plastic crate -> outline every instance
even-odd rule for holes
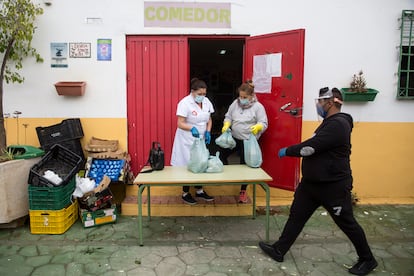
[[[115,223],[117,219],[117,213],[116,206],[114,203],[110,208],[102,209],[94,211],[90,211],[83,209],[79,210],[82,223],[85,229],[86,228],[87,228],[110,223]]]
[[[58,142],[54,144],[50,144],[42,146],[42,149],[47,152],[56,144],[58,144],[70,150],[80,156],[84,162],[86,161],[82,146],[80,140],[81,139],[71,139],[73,140],[68,140],[60,142]]]
[[[81,123],[79,118],[74,118],[70,119],[64,119],[60,124],[53,125],[46,127],[36,127],[36,131],[41,147],[49,146],[49,149],[53,145],[57,143],[69,140],[78,139],[82,138],[84,135]]]
[[[32,234],[61,234],[65,232],[75,223],[79,216],[78,211],[78,204],[76,200],[67,207],[60,210],[29,210],[30,226],[30,230]]]
[[[76,187],[76,179],[74,176],[67,185],[55,187],[40,187],[34,186],[29,184],[28,190],[29,192],[29,209],[34,210],[59,210],[71,203],[72,194]]]
[[[51,149],[41,160],[41,161],[34,165],[30,170],[28,183],[34,186],[43,187],[49,187],[62,186],[68,184],[70,180],[74,177],[79,170],[83,160],[81,157],[68,149],[56,143]],[[62,182],[57,185],[51,181],[43,177],[45,171],[51,170],[62,178]]]

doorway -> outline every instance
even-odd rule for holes
[[[226,113],[229,106],[237,96],[237,89],[240,85],[242,81],[243,67],[243,59],[244,39],[234,39],[230,40],[226,39],[198,38],[189,38],[190,69],[190,81],[194,76],[205,81],[207,85],[207,96],[214,105],[215,112],[212,116],[213,123],[212,130],[212,141],[221,134],[221,130],[225,113]],[[213,155],[216,152],[211,147],[210,151]]]

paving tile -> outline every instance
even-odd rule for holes
[[[357,259],[353,246],[322,208],[315,212],[290,250],[286,255],[284,263],[278,263],[263,254],[256,244],[265,237],[265,216],[259,213],[256,219],[249,217],[152,217],[150,222],[145,217],[143,232],[144,246],[138,245],[138,228],[136,216],[120,216],[117,222],[92,228],[84,228],[79,220],[66,233],[59,235],[32,235],[27,224],[14,229],[0,229],[0,275],[147,275],[151,276],[178,275],[206,275],[211,276],[232,275],[349,275],[347,270]],[[373,251],[379,263],[378,267],[372,275],[414,275],[414,205],[367,205],[355,207],[355,213],[366,234]],[[270,219],[270,242],[277,240],[289,214],[289,206],[272,206],[274,212]],[[225,201],[228,197],[219,197],[215,201]]]

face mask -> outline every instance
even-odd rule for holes
[[[245,98],[246,99],[239,99],[240,104],[244,106],[249,104],[249,99]]]
[[[323,118],[324,119],[325,119],[327,115],[327,111],[325,111],[322,105],[318,103],[316,105],[317,110],[317,114]]]
[[[198,103],[202,103],[203,101],[205,96],[197,95],[195,97],[195,102]]]

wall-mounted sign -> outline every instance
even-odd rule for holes
[[[231,3],[185,2],[144,2],[144,27],[179,27],[214,28],[231,28]]]
[[[90,58],[91,56],[91,43],[69,43],[69,57],[72,58]]]
[[[111,39],[98,39],[97,42],[97,60],[106,61],[111,61],[112,43]]]
[[[68,67],[67,61],[68,53],[68,44],[66,43],[51,43],[51,67],[60,68],[64,67],[62,68]]]

